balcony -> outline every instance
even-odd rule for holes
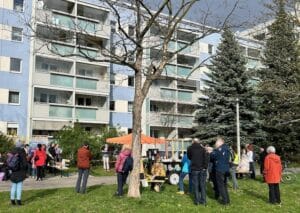
[[[82,33],[86,33],[101,37],[108,38],[110,37],[110,27],[105,25],[102,23],[98,21],[87,20],[83,19],[78,19],[77,24],[77,30]]]
[[[194,117],[192,116],[184,116],[173,114],[161,113],[151,112],[150,115],[151,119],[148,121],[150,126],[158,126],[172,128],[191,128],[193,127],[193,123]]]
[[[178,101],[181,102],[192,102],[193,100],[193,92],[183,91],[178,91]]]
[[[176,100],[176,92],[175,90],[167,89],[162,88],[160,91],[160,98],[166,100],[172,100],[172,101]]]
[[[103,81],[98,81],[100,80],[94,79],[82,78],[77,76],[76,79],[76,89],[81,90],[85,90],[94,92],[107,93],[109,92],[109,83],[107,80]]]
[[[63,12],[58,11],[54,10],[50,11],[51,10],[43,10],[37,9],[36,12],[37,21],[43,23],[44,23],[47,25],[52,25],[58,27],[62,27],[68,29],[74,30],[76,25],[75,23],[75,19],[71,16],[68,15]]]
[[[72,107],[58,106],[45,104],[41,104],[35,103],[34,105],[33,103],[32,116],[35,118],[43,118],[47,119],[48,118],[67,119],[69,120],[72,119],[72,112],[73,108]]]
[[[87,122],[104,123],[109,123],[109,111],[106,109],[96,108],[92,108],[76,107],[75,112],[75,116],[77,121],[78,119],[78,122]]]

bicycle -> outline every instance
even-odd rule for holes
[[[283,168],[281,180],[282,183],[291,183],[295,182],[295,181],[297,177],[296,172],[295,174],[295,170],[294,172],[293,169],[288,168],[288,164],[291,162],[287,161],[284,161],[283,164]]]

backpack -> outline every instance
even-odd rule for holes
[[[14,172],[19,171],[20,169],[20,162],[21,164],[20,155],[18,153],[14,154],[10,153],[8,153],[8,157],[6,163],[7,161],[7,165],[9,169],[10,170]]]
[[[128,173],[128,172],[132,171],[133,167],[133,158],[130,156],[128,156],[125,161],[123,167],[123,171],[124,173]]]

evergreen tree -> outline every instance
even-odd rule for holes
[[[250,85],[251,80],[250,76],[245,67],[246,61],[232,32],[227,28],[222,35],[222,41],[217,49],[216,56],[212,60],[212,65],[209,72],[207,74],[209,80],[204,80],[206,87],[203,91],[205,97],[199,99],[199,109],[196,115],[196,119],[198,123],[196,130],[195,136],[197,136],[203,141],[210,143],[214,141],[217,136],[223,136],[228,143],[236,143],[236,100],[239,99],[240,109],[240,127],[241,143],[257,142],[258,137],[258,129],[257,114],[255,111],[256,102],[255,102],[253,86]]]
[[[299,139],[300,109],[299,60],[297,49],[297,40],[294,31],[294,27],[292,17],[285,12],[285,0],[274,0],[276,8],[276,18],[272,25],[268,28],[269,32],[269,37],[266,42],[265,52],[262,60],[265,68],[261,69],[259,73],[260,81],[258,93],[261,98],[260,113],[261,118],[264,122],[263,127],[267,134],[267,143],[276,145],[277,148],[292,151],[300,151]]]

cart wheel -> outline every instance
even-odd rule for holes
[[[173,185],[177,185],[179,182],[179,174],[177,173],[171,173],[168,178],[170,184]]]

